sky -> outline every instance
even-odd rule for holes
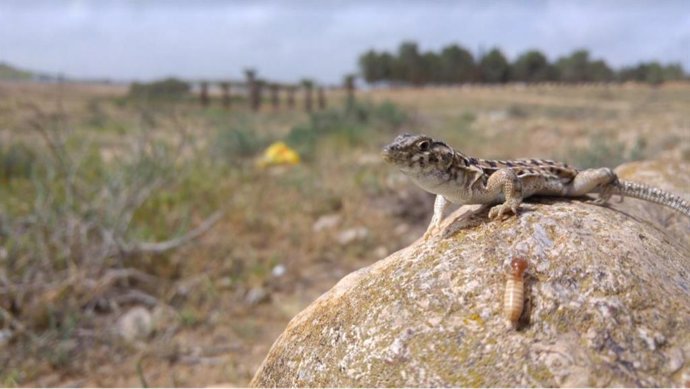
[[[357,57],[368,49],[395,51],[403,40],[417,41],[422,51],[436,50],[456,42],[476,54],[498,47],[512,60],[527,49],[539,49],[552,60],[581,48],[589,49],[592,57],[605,59],[612,67],[636,64],[641,61],[658,60],[664,63],[677,62],[690,72],[690,0],[622,1],[605,0],[558,1],[547,0],[489,1],[257,0],[222,1],[218,0],[0,0],[0,61],[31,70],[82,78],[109,78],[117,80],[148,80],[171,76],[193,79],[241,79],[245,68],[255,68],[260,76],[269,80],[291,82],[308,77],[324,83],[340,83],[344,74],[357,71]]]

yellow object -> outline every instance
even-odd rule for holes
[[[276,165],[294,165],[300,163],[300,157],[298,153],[282,142],[275,142],[266,149],[258,163],[259,167],[264,167]]]

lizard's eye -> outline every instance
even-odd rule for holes
[[[418,146],[421,151],[426,151],[428,150],[430,145],[429,141],[426,141],[426,140],[419,143]]]

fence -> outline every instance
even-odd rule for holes
[[[257,79],[255,71],[246,71],[246,81],[218,81],[214,82],[202,81],[195,84],[195,89],[198,89],[199,102],[204,107],[208,107],[211,103],[211,88],[215,86],[220,93],[220,101],[224,109],[230,109],[234,108],[233,97],[244,97],[246,103],[242,104],[254,111],[259,111],[264,103],[268,102],[273,110],[280,110],[282,104],[288,111],[297,109],[297,96],[302,96],[302,108],[307,112],[313,112],[315,108],[321,110],[326,109],[328,104],[327,100],[326,87],[318,85],[308,79],[298,84],[285,84]],[[354,77],[349,76],[344,79],[343,87],[346,92],[346,98],[348,102],[354,101],[355,88]]]

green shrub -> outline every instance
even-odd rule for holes
[[[408,122],[409,118],[406,112],[402,110],[396,105],[388,100],[377,106],[373,106],[375,111],[374,115],[375,119],[380,121],[384,124],[393,128],[397,128]]]
[[[308,123],[293,127],[285,140],[291,147],[298,151],[303,158],[308,159],[313,158],[315,149],[320,139],[327,137],[351,147],[369,143],[368,135],[383,132],[393,132],[409,120],[407,114],[390,101],[379,104],[354,102],[343,109],[332,109],[312,114]]]
[[[223,161],[236,162],[255,156],[264,148],[268,145],[269,140],[258,134],[257,129],[247,123],[235,124],[219,129],[216,134],[214,143],[211,147],[213,155],[217,158]]]
[[[133,98],[158,99],[178,99],[187,96],[192,88],[189,83],[173,78],[168,78],[166,79],[149,83],[134,83],[130,85],[129,92],[129,96]]]
[[[624,143],[608,138],[602,135],[597,135],[589,139],[589,145],[582,148],[572,148],[565,154],[571,156],[567,158],[572,164],[581,169],[604,167],[609,167],[614,168],[623,163],[644,158],[646,154],[646,141],[642,138],[638,138],[635,144],[628,150]]]
[[[29,178],[38,161],[38,158],[34,149],[22,143],[13,143],[6,147],[1,149],[0,150],[0,179],[3,180],[8,181],[15,178]]]

